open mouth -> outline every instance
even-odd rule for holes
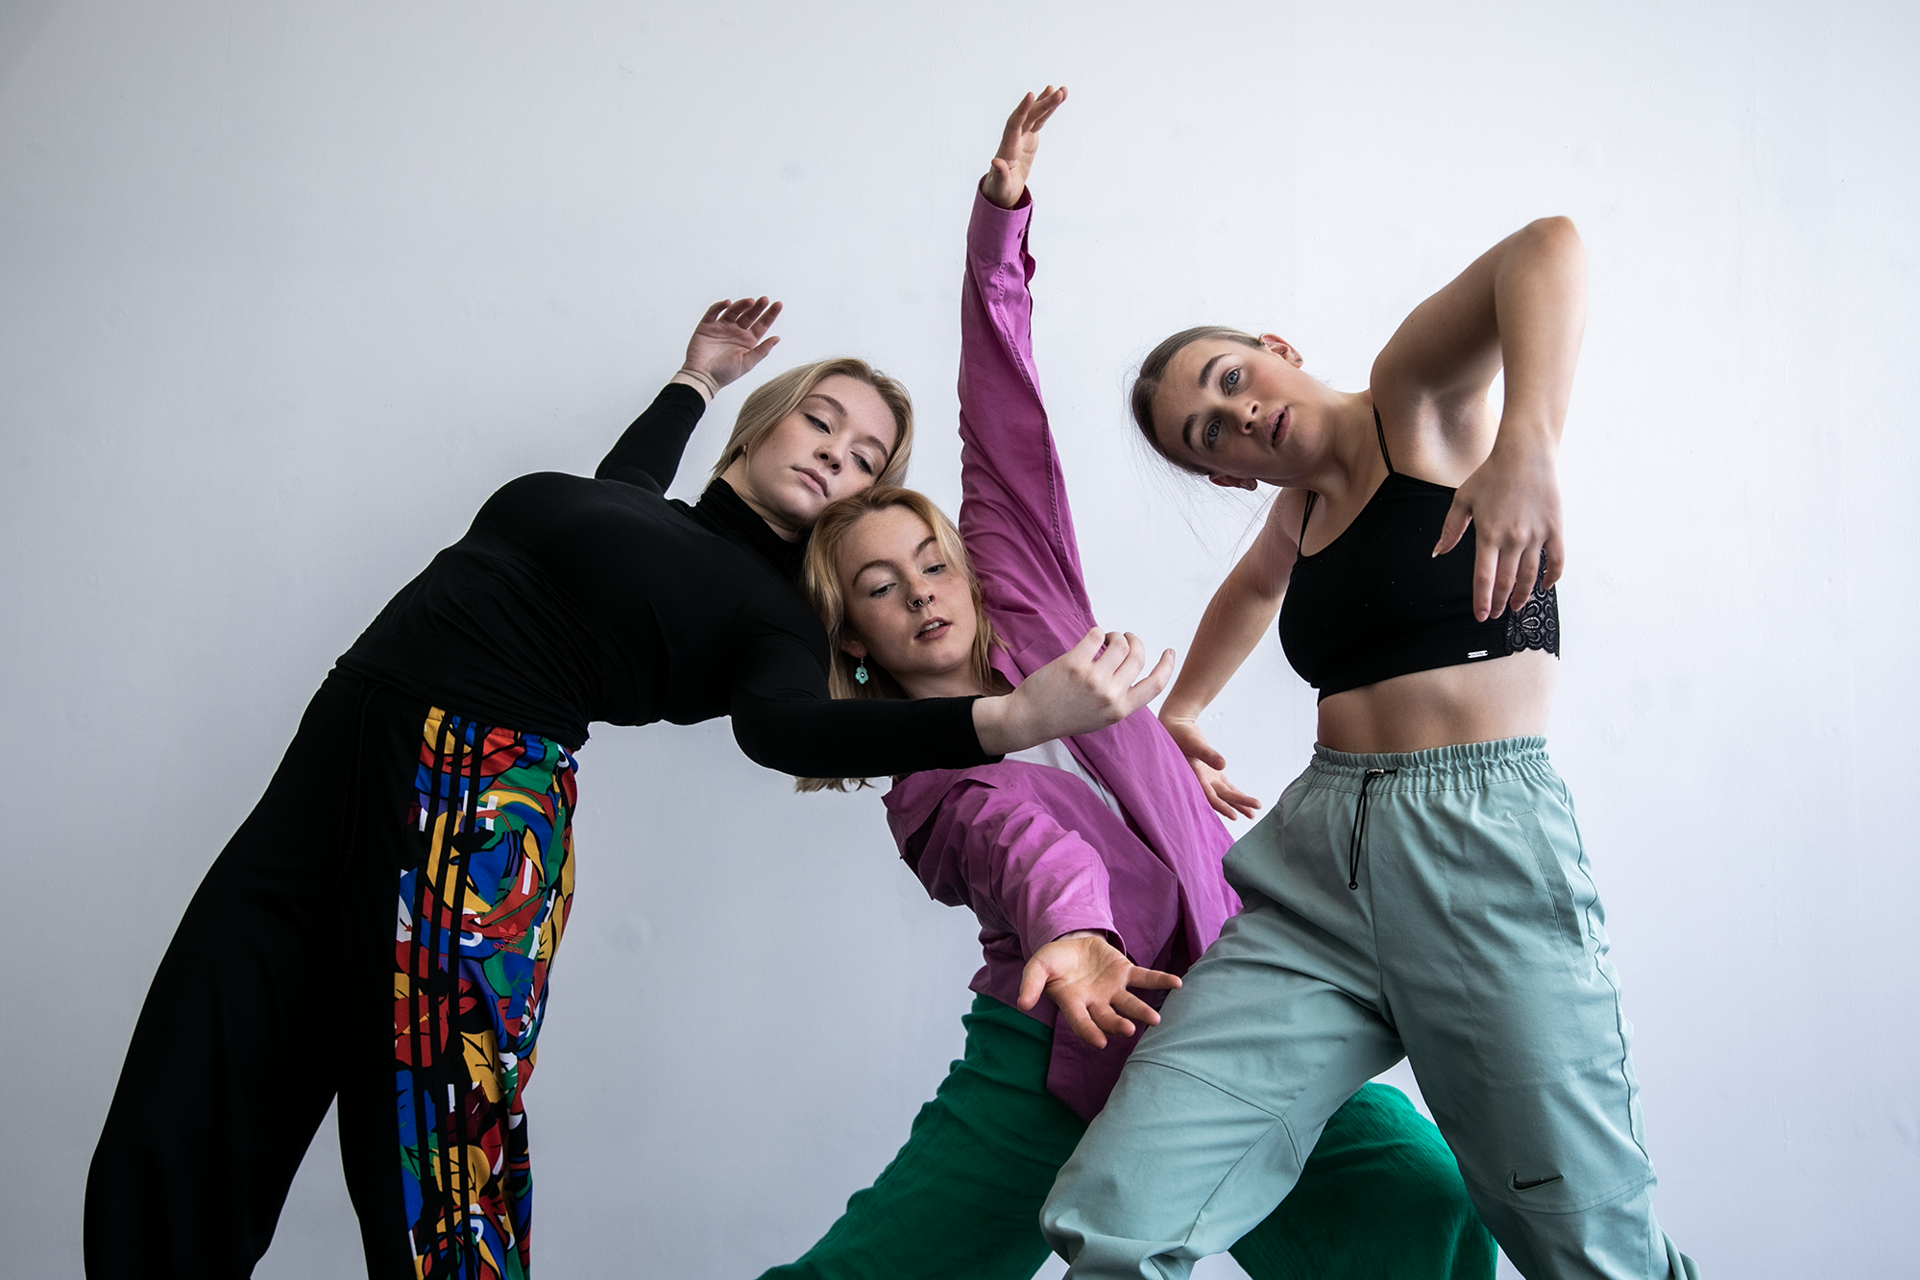
[[[951,624],[947,619],[930,619],[917,630],[914,637],[916,641],[921,641],[937,639],[944,636],[951,628]]]
[[[1270,446],[1276,448],[1285,435],[1290,410],[1284,407],[1275,414],[1270,431]]]

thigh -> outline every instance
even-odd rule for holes
[[[1178,1274],[1202,1255],[1224,1251],[1264,1218],[1291,1189],[1329,1116],[1365,1081],[1400,1058],[1398,1039],[1380,1016],[1348,992],[1307,970],[1324,968],[1315,953],[1333,944],[1274,903],[1256,899],[1234,918],[1163,1008],[1163,1022],[1145,1034],[1110,1100],[1061,1174],[1042,1216],[1049,1238],[1086,1275],[1136,1275],[1147,1265]]]
[[[1407,949],[1384,967],[1387,987],[1418,1081],[1485,1221],[1521,1268],[1562,1273],[1554,1258],[1581,1258],[1568,1275],[1663,1275],[1666,1244],[1653,1224],[1648,1193],[1655,1176],[1647,1153],[1617,974],[1609,958],[1603,913],[1564,788],[1550,777],[1490,790],[1465,811],[1433,818],[1430,831],[1452,833],[1406,855],[1414,890],[1400,898],[1395,923]]]
[[[88,1266],[96,1274],[245,1276],[268,1246],[291,1179],[336,1089],[337,1059],[316,1047],[329,1043],[340,1025],[342,984],[338,979],[341,885],[352,828],[356,749],[364,689],[356,680],[334,676],[317,693],[266,792],[208,872],[177,928],[143,1006],[89,1176],[85,1231]]]
[[[826,1235],[796,1263],[768,1271],[762,1280],[897,1280],[961,1275],[988,1280],[1025,1280],[1039,1268],[1049,1251],[1038,1227],[1038,1211],[1058,1169],[1084,1130],[1084,1122],[1044,1088],[1053,1039],[1047,1027],[983,996],[969,1015],[966,1053],[915,1119],[908,1141],[871,1187],[856,1193]]]
[[[1370,1082],[1343,1104],[1326,1125],[1291,1195],[1230,1250],[1253,1280],[1358,1280],[1380,1276],[1491,1280],[1496,1266],[1496,1246],[1474,1209],[1452,1155],[1435,1126],[1419,1114],[1400,1091]]]

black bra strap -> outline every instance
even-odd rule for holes
[[[1395,474],[1394,469],[1384,436],[1384,430],[1378,410],[1376,405],[1373,410],[1376,427],[1376,432],[1383,458],[1387,466],[1389,475]]]
[[[1308,490],[1305,502],[1302,521],[1296,547],[1296,558],[1304,552],[1304,538],[1307,526],[1317,495],[1316,491]]]

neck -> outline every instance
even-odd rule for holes
[[[784,541],[796,542],[805,532],[805,526],[795,524],[776,510],[763,502],[755,491],[747,472],[744,453],[727,466],[718,478],[726,482],[740,499],[757,515],[766,522],[770,529]]]
[[[907,677],[895,677],[902,689],[913,699],[944,697],[987,696],[990,692],[972,671],[972,662],[968,661],[949,671],[934,673],[920,673]]]
[[[1324,441],[1313,463],[1299,479],[1283,482],[1288,487],[1302,487],[1319,493],[1324,501],[1341,504],[1359,488],[1372,488],[1381,457],[1373,420],[1373,403],[1370,391],[1350,393],[1332,393],[1326,405]]]

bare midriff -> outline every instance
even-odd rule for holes
[[[1528,650],[1488,662],[1439,668],[1400,676],[1330,696],[1318,705],[1318,742],[1334,750],[1362,754],[1420,751],[1438,747],[1544,734],[1558,670],[1558,658],[1541,650]]]

